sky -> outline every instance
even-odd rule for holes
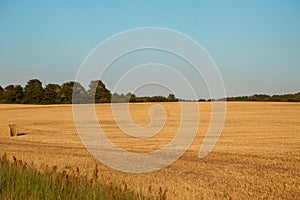
[[[217,66],[221,74],[225,85],[227,96],[249,95],[258,93],[273,94],[295,93],[300,91],[300,0],[247,0],[243,1],[233,0],[224,1],[210,0],[201,1],[155,0],[148,1],[142,0],[120,1],[80,1],[72,0],[34,1],[0,0],[0,85],[4,87],[10,84],[20,84],[25,87],[27,81],[33,78],[39,78],[44,84],[53,83],[61,83],[74,80],[79,68],[90,51],[101,42],[111,36],[130,29],[145,27],[158,27],[172,29],[185,34],[197,41],[209,54]],[[111,90],[114,86],[107,81],[106,85]]]

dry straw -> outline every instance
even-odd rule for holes
[[[9,137],[9,136],[12,137],[17,136],[17,125],[15,124],[7,124],[9,125],[4,125],[0,127],[0,133],[1,135]]]
[[[9,127],[9,132],[11,137],[17,136],[17,128],[16,124],[10,124],[8,125]]]

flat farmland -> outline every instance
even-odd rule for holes
[[[120,172],[106,166],[97,161],[84,147],[77,133],[73,120],[72,105],[0,105],[0,155],[7,154],[10,158],[14,156],[33,165],[42,171],[57,164],[58,170],[70,172],[79,166],[81,175],[91,176],[96,165],[98,165],[99,173],[99,182],[118,184],[142,193],[146,196],[153,197],[165,192],[167,199],[299,199],[300,192],[300,103],[240,102],[228,102],[225,122],[221,136],[217,144],[207,157],[199,159],[198,154],[205,135],[210,124],[211,106],[209,102],[198,103],[200,111],[200,121],[197,135],[189,149],[176,161],[167,167],[150,173],[135,174]],[[179,103],[159,103],[165,110],[166,122],[159,133],[149,138],[144,139],[131,137],[123,133],[114,120],[110,104],[96,104],[96,112],[100,126],[112,142],[119,147],[134,152],[149,152],[159,149],[172,141],[180,126],[181,112]],[[130,114],[135,123],[144,127],[150,123],[149,110],[155,103],[129,104]],[[4,129],[9,124],[16,124],[20,135],[16,137],[10,137]],[[189,113],[194,116],[198,113]]]

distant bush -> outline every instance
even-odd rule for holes
[[[273,96],[262,94],[257,94],[250,96],[228,97],[226,100],[229,101],[257,101],[274,102],[300,102],[300,93],[296,93],[294,94],[274,95]]]

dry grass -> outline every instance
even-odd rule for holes
[[[13,137],[18,135],[17,131],[17,127],[16,124],[9,124],[8,127],[9,125],[10,132],[10,136]]]
[[[15,156],[22,160],[29,162],[33,161],[35,165],[41,168],[45,165],[58,165],[58,171],[67,171],[78,166],[83,175],[87,175],[94,170],[94,166],[98,163],[98,171],[99,179],[108,184],[114,184],[125,185],[129,188],[142,193],[147,196],[155,196],[164,195],[169,199],[231,199],[297,199],[300,195],[300,103],[249,103],[229,102],[227,106],[227,117],[222,135],[215,149],[205,159],[198,159],[198,152],[210,121],[210,103],[199,103],[201,118],[198,134],[189,150],[178,160],[166,168],[155,172],[143,174],[127,174],[113,170],[99,163],[85,150],[77,134],[73,122],[71,105],[38,106],[24,105],[0,105],[0,127],[9,124],[17,124],[19,132],[26,134],[21,136],[12,138],[0,133],[0,155],[6,152],[10,157]],[[96,106],[99,121],[110,139],[117,145],[136,152],[148,152],[158,148],[170,142],[178,129],[180,117],[180,108],[178,103],[162,103],[166,110],[168,119],[166,125],[159,134],[151,138],[144,140],[131,138],[122,132],[113,121],[109,103]],[[132,116],[136,123],[144,126],[150,122],[148,111],[152,104],[131,104],[130,109]]]

